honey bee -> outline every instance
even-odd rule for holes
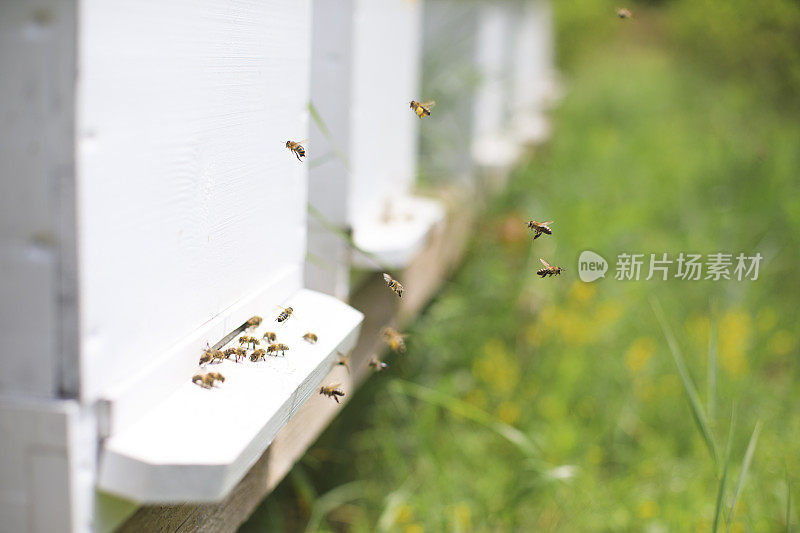
[[[253,351],[250,355],[250,359],[252,362],[256,362],[260,360],[265,359],[267,352],[265,349],[258,349]]]
[[[204,388],[209,389],[213,388],[213,387],[217,381],[222,382],[226,381],[223,375],[217,372],[210,372],[205,374],[197,374],[192,377],[192,382]]]
[[[337,352],[339,359],[337,363],[336,362],[336,366],[344,366],[348,373],[349,375],[350,371],[349,363],[350,361],[350,355],[348,354],[343,354],[341,351],[340,353],[337,349]]]
[[[318,336],[316,334],[312,333],[308,332],[310,333],[306,333],[303,337],[303,339],[312,344],[316,344],[318,340]]]
[[[255,329],[256,328],[260,325],[262,321],[262,317],[258,316],[254,316],[249,319],[246,323],[247,328],[251,329]]]
[[[387,273],[383,273],[383,277],[389,288],[395,292],[399,296],[397,297],[401,297],[404,289],[401,283],[394,279],[389,275]]]
[[[545,260],[540,258],[541,263],[544,265],[544,268],[538,270],[536,274],[544,278],[548,276],[553,276],[561,274],[564,269],[560,267],[555,267],[551,265]]]
[[[199,364],[202,365],[209,363],[212,359],[213,355],[213,350],[208,349],[207,351],[206,349],[200,359]]]
[[[375,372],[379,372],[384,369],[388,367],[387,363],[381,361],[375,357],[373,357],[369,362],[369,366],[374,369]]]
[[[281,306],[277,306],[282,309],[282,311],[278,316],[275,321],[282,322],[283,322],[289,318],[293,313],[293,309],[292,307],[288,307],[284,308]]]
[[[306,140],[301,141],[297,142],[288,140],[285,144],[286,148],[290,149],[296,156],[299,161],[302,161],[301,157],[305,157],[306,155],[305,148],[300,144],[306,142]]]
[[[384,341],[391,349],[397,353],[404,353],[406,350],[405,335],[401,334],[396,330],[390,327],[384,327],[382,331],[382,336]]]
[[[237,363],[246,358],[247,354],[246,349],[245,349],[241,347],[235,349],[235,353],[234,354],[235,360]]]
[[[237,349],[235,348],[229,348],[225,350],[224,350],[223,354],[224,354],[226,359],[228,359],[232,356],[236,356]]]
[[[286,344],[278,343],[272,343],[267,348],[267,354],[277,356],[280,351],[281,355],[285,355],[285,351],[289,350],[289,348]]]
[[[618,8],[616,12],[617,16],[621,19],[631,19],[634,17],[633,16],[630,10],[626,8]]]
[[[272,332],[265,332],[263,336],[263,338],[266,342],[273,343],[276,341],[277,337],[276,333]]]
[[[420,103],[412,100],[410,103],[410,108],[415,112],[417,116],[421,119],[426,116],[431,116],[430,108],[435,105],[435,101],[429,101]]]
[[[251,346],[254,350],[256,346],[260,344],[260,342],[257,338],[250,336],[242,336],[239,340],[240,345],[244,345]]]
[[[206,378],[214,381],[225,382],[225,378],[221,373],[217,372],[210,372],[206,374]]]
[[[322,386],[319,390],[319,394],[332,398],[338,403],[340,403],[338,397],[341,396],[345,396],[345,393],[339,388],[341,384],[337,383],[332,385]]]
[[[543,234],[551,235],[552,231],[549,226],[554,221],[539,222],[532,220],[530,220],[527,225],[527,227],[533,230],[534,234],[533,238],[534,240],[538,238]]]

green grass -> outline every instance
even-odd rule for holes
[[[401,531],[659,531],[712,530],[749,531],[791,530],[794,477],[800,469],[798,367],[800,228],[800,120],[740,82],[719,78],[698,66],[656,33],[626,26],[590,49],[572,46],[566,98],[554,115],[554,138],[515,170],[507,192],[495,201],[479,225],[464,265],[411,328],[407,355],[391,358],[389,370],[376,375],[351,399],[337,419],[242,530]],[[758,281],[617,281],[613,279],[614,258],[621,253],[680,253],[761,252],[765,258]],[[577,256],[588,248],[612,263],[606,278],[590,285],[577,281]],[[531,243],[522,226],[525,218],[554,219],[553,234]],[[570,269],[559,278],[542,280],[533,275],[539,256]],[[735,401],[736,427],[729,408]]]

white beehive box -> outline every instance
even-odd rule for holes
[[[424,99],[419,94],[422,2],[402,0],[360,0],[329,2],[318,0],[315,5],[314,44],[312,102],[330,133],[312,129],[312,145],[321,147],[325,160],[312,171],[312,186],[319,184],[320,194],[311,193],[311,206],[323,212],[326,194],[346,194],[344,211],[327,212],[330,221],[351,236],[356,249],[364,251],[351,254],[351,264],[371,269],[401,268],[407,265],[424,244],[433,227],[443,219],[444,211],[437,201],[412,196],[417,166],[418,119],[409,106],[410,101]],[[321,280],[331,279],[311,265]],[[317,250],[325,249],[324,238],[320,237]],[[327,88],[335,88],[341,91],[333,97]],[[342,279],[341,269],[332,279]],[[328,237],[331,243],[339,237]]]
[[[355,342],[363,315],[332,298],[302,288],[306,250],[307,166],[284,147],[286,139],[301,140],[307,133],[310,84],[311,0],[156,2],[94,0],[38,4],[17,0],[0,6],[0,69],[15,76],[3,77],[3,139],[11,139],[1,182],[6,190],[0,263],[7,266],[0,281],[4,338],[25,338],[29,356],[19,357],[22,345],[2,354],[7,380],[0,378],[0,421],[6,429],[22,417],[50,431],[3,432],[4,448],[25,455],[28,448],[52,446],[39,463],[38,484],[21,484],[13,468],[23,457],[7,453],[0,461],[0,505],[3,517],[24,530],[41,530],[34,519],[43,494],[59,515],[44,521],[81,529],[91,522],[93,485],[136,502],[205,501],[220,499],[244,474],[334,364],[337,350],[348,350]],[[238,366],[229,360],[214,368],[228,375],[224,388],[208,391],[191,384],[202,350],[256,314],[292,347],[291,358]],[[295,305],[298,317],[277,325],[278,305]],[[321,341],[313,347],[299,340],[307,330],[317,330]],[[208,424],[222,426],[214,439],[208,438]],[[52,398],[52,402],[29,405],[34,397]],[[102,437],[97,465],[94,450]]]

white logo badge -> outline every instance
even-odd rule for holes
[[[578,268],[579,278],[584,282],[592,282],[604,276],[608,269],[608,263],[603,257],[594,252],[586,250],[581,253],[579,257],[579,263]]]

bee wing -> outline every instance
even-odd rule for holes
[[[541,258],[540,259],[541,262],[546,268],[551,269],[552,267],[547,261]]]
[[[387,273],[383,273],[383,276],[384,280],[388,283],[392,281],[392,278]]]
[[[341,385],[341,383],[336,383],[328,386],[327,388],[332,389],[336,389],[340,387]]]
[[[431,107],[435,106],[436,102],[432,100],[431,101],[421,102],[420,105],[424,107]]]
[[[539,224],[544,225],[548,225],[553,223],[554,221],[552,220],[550,221],[542,222]]]

